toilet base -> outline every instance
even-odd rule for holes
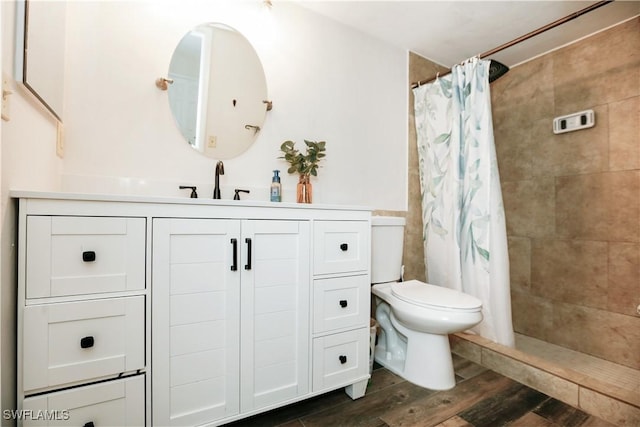
[[[383,331],[375,351],[375,361],[392,372],[419,386],[434,390],[447,390],[455,387],[455,379],[451,353],[449,344],[448,335],[442,335],[419,332],[408,329],[399,323],[391,311],[390,316],[394,330],[387,332]],[[398,335],[391,341],[401,348],[386,349],[387,338],[386,333]]]

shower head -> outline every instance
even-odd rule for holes
[[[491,59],[490,61],[489,74],[489,83],[493,82],[502,76],[509,71],[509,68],[505,65],[495,60]]]

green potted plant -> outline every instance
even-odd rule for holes
[[[307,147],[305,155],[295,148],[295,142],[289,140],[280,145],[280,150],[285,154],[279,158],[286,160],[290,165],[287,171],[291,174],[295,173],[299,173],[299,181],[297,187],[297,203],[312,203],[312,188],[310,180],[310,175],[317,176],[319,163],[326,155],[325,141],[312,141],[304,140]]]

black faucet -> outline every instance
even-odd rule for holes
[[[198,198],[198,195],[196,191],[197,187],[195,186],[184,186],[180,185],[179,188],[180,189],[190,189],[191,191],[190,198]]]
[[[221,195],[219,185],[219,177],[220,175],[224,175],[224,166],[222,161],[218,161],[216,165],[215,172],[215,184],[213,194],[213,199],[221,199]]]
[[[247,194],[251,192],[248,190],[239,189],[235,189],[235,194],[233,200],[240,200],[240,192],[247,193]]]

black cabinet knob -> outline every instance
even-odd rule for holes
[[[84,251],[82,254],[82,258],[84,262],[94,262],[96,259],[96,255],[95,251]]]
[[[345,355],[340,355],[339,358],[340,363],[343,364],[347,363],[347,356]]]
[[[86,423],[82,426],[85,427],[95,427],[94,422],[91,421]]]
[[[340,300],[339,303],[342,308],[346,308],[348,304],[348,301],[346,300]]]
[[[94,346],[94,343],[95,341],[93,336],[87,336],[82,338],[81,337],[80,344],[81,348],[89,348]]]
[[[340,245],[340,249],[343,251],[347,251],[348,249],[348,245],[347,243],[343,243]]]

